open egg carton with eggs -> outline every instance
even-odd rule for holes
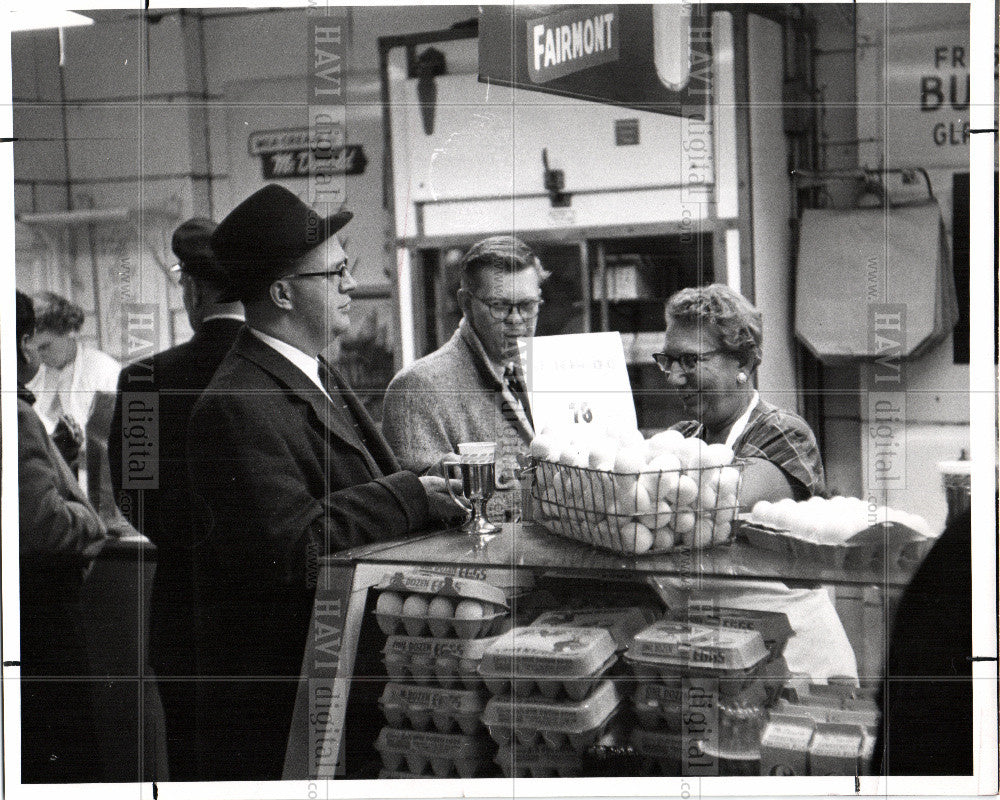
[[[738,511],[739,486],[745,462],[734,458],[732,449],[722,444],[709,445],[697,438],[684,438],[678,431],[664,431],[647,440],[636,430],[615,436],[598,434],[587,426],[578,425],[568,432],[543,432],[532,441],[531,452],[535,463],[533,490],[533,518],[552,533],[620,554],[664,553],[679,547],[703,548],[732,540],[732,523]]]
[[[380,629],[388,636],[404,633],[412,637],[429,635],[440,638],[474,639],[502,633],[510,613],[503,590],[479,580],[460,578],[422,570],[411,570],[387,574],[374,589],[378,592],[375,613]]]
[[[873,507],[861,499],[837,496],[828,499],[817,497],[798,502],[788,499],[772,503],[765,501],[758,502],[750,513],[740,515],[737,524],[739,536],[747,540],[752,546],[833,568],[880,569],[885,565],[921,561],[937,539],[924,519],[917,515],[883,506]]]
[[[495,770],[492,760],[496,746],[487,738],[482,736],[407,730],[387,727],[382,729],[373,747],[380,755],[384,770],[390,773],[398,772],[405,767],[408,777],[423,777],[429,769],[433,777],[442,778],[456,777],[468,778],[492,774]]]
[[[583,699],[572,701],[550,701],[543,697],[493,696],[487,704],[482,718],[492,738],[502,747],[510,748],[517,744],[527,748],[543,746],[556,751],[566,749],[581,753],[601,739],[622,707],[622,701],[617,687],[612,680],[603,680]]]

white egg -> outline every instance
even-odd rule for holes
[[[621,532],[621,543],[625,552],[632,553],[645,553],[653,546],[654,536],[648,527],[638,522],[631,522],[622,527]]]
[[[701,488],[697,503],[699,507],[706,510],[714,510],[717,505],[718,497],[715,491],[710,486],[706,485]]]
[[[624,446],[617,452],[614,468],[614,473],[625,474],[636,474],[641,473],[647,464],[643,448],[635,446]]]
[[[654,472],[679,472],[682,468],[680,460],[674,452],[665,452],[656,456],[648,463],[647,470]]]
[[[428,606],[428,624],[433,636],[442,637],[447,636],[451,626],[451,622],[454,612],[454,604],[449,598],[438,596],[432,599]]]
[[[402,613],[404,618],[404,625],[409,636],[416,636],[422,633],[425,625],[429,606],[427,599],[420,595],[411,593],[403,603]]]
[[[697,482],[687,475],[682,475],[678,480],[677,496],[676,503],[677,506],[689,506],[695,503],[699,494]]]
[[[720,544],[726,542],[729,538],[731,534],[731,526],[729,522],[721,520],[717,516],[712,531],[712,544]]]
[[[611,471],[614,467],[615,462],[619,446],[617,440],[607,436],[597,439],[593,444],[588,459],[588,468],[606,471]]]
[[[389,591],[384,591],[379,594],[376,604],[376,613],[397,616],[403,613],[404,600],[398,593]]]
[[[553,461],[557,459],[560,453],[558,448],[558,444],[553,436],[543,433],[535,437],[532,441],[529,448],[532,456],[538,460]]]
[[[740,477],[740,473],[738,469],[731,467],[723,467],[719,473],[719,494],[737,494]]]
[[[689,534],[695,528],[696,518],[694,512],[686,509],[680,509],[675,511],[673,527],[675,532],[682,536]]]
[[[695,524],[690,534],[689,544],[693,547],[699,548],[709,546],[712,542],[713,523],[707,519],[700,519]]]
[[[674,546],[675,542],[674,534],[669,527],[664,527],[654,531],[654,540],[652,549],[659,551],[669,550]]]
[[[731,447],[723,443],[714,443],[706,446],[703,452],[703,459],[705,466],[718,467],[726,466],[731,463],[734,457],[734,453]]]
[[[477,600],[466,599],[459,602],[454,611],[454,618],[460,620],[480,620],[484,618],[485,614],[484,605]]]
[[[753,520],[766,525],[771,518],[771,513],[774,504],[766,500],[761,500],[754,504],[751,513]]]
[[[656,434],[647,441],[647,450],[651,458],[655,458],[665,453],[672,453],[684,439],[683,435],[679,431],[673,430],[667,430]]]
[[[696,437],[691,437],[683,440],[675,449],[675,453],[685,469],[690,468],[699,468],[702,464],[703,453],[707,446],[704,441]]]
[[[669,524],[672,518],[672,508],[666,501],[658,500],[652,513],[640,517],[639,521],[651,529],[657,529]]]

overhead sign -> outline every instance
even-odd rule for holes
[[[260,131],[250,134],[248,141],[248,154],[261,158],[263,178],[268,179],[307,177],[320,171],[330,175],[353,175],[362,174],[367,164],[367,159],[361,144],[344,144],[343,131],[339,130],[339,142],[331,148],[328,142],[324,143],[322,158],[317,157],[318,146],[308,128]]]
[[[968,168],[970,153],[969,145],[970,113],[969,28],[946,31],[894,31],[887,37],[887,55],[885,68],[887,105],[894,118],[889,122],[894,135],[886,144],[888,157],[923,166],[952,166]]]
[[[701,6],[685,3],[653,5],[482,5],[479,20],[479,81],[505,85],[680,116],[690,116],[704,110],[711,92],[710,28],[708,14]]]
[[[583,11],[576,9],[529,20],[525,23],[531,47],[528,52],[528,71],[533,83],[543,83],[600,64],[616,61],[619,57],[619,14],[615,6],[595,6]]]

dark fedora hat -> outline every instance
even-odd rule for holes
[[[295,261],[325,241],[344,226],[353,216],[351,212],[341,211],[323,218],[285,187],[270,183],[240,203],[217,227],[211,238],[211,248],[228,277],[228,288],[221,300],[227,301],[248,299],[260,293],[275,280],[293,269]]]
[[[223,289],[227,284],[227,275],[217,261],[211,248],[211,237],[217,226],[212,220],[202,217],[194,217],[181,224],[172,234],[171,247],[180,262],[171,271],[180,271],[197,279],[206,281],[213,286]]]

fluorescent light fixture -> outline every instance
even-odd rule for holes
[[[7,27],[11,31],[21,31],[86,26],[94,24],[94,20],[76,12],[65,10],[52,10],[41,8],[10,11],[6,14]]]

